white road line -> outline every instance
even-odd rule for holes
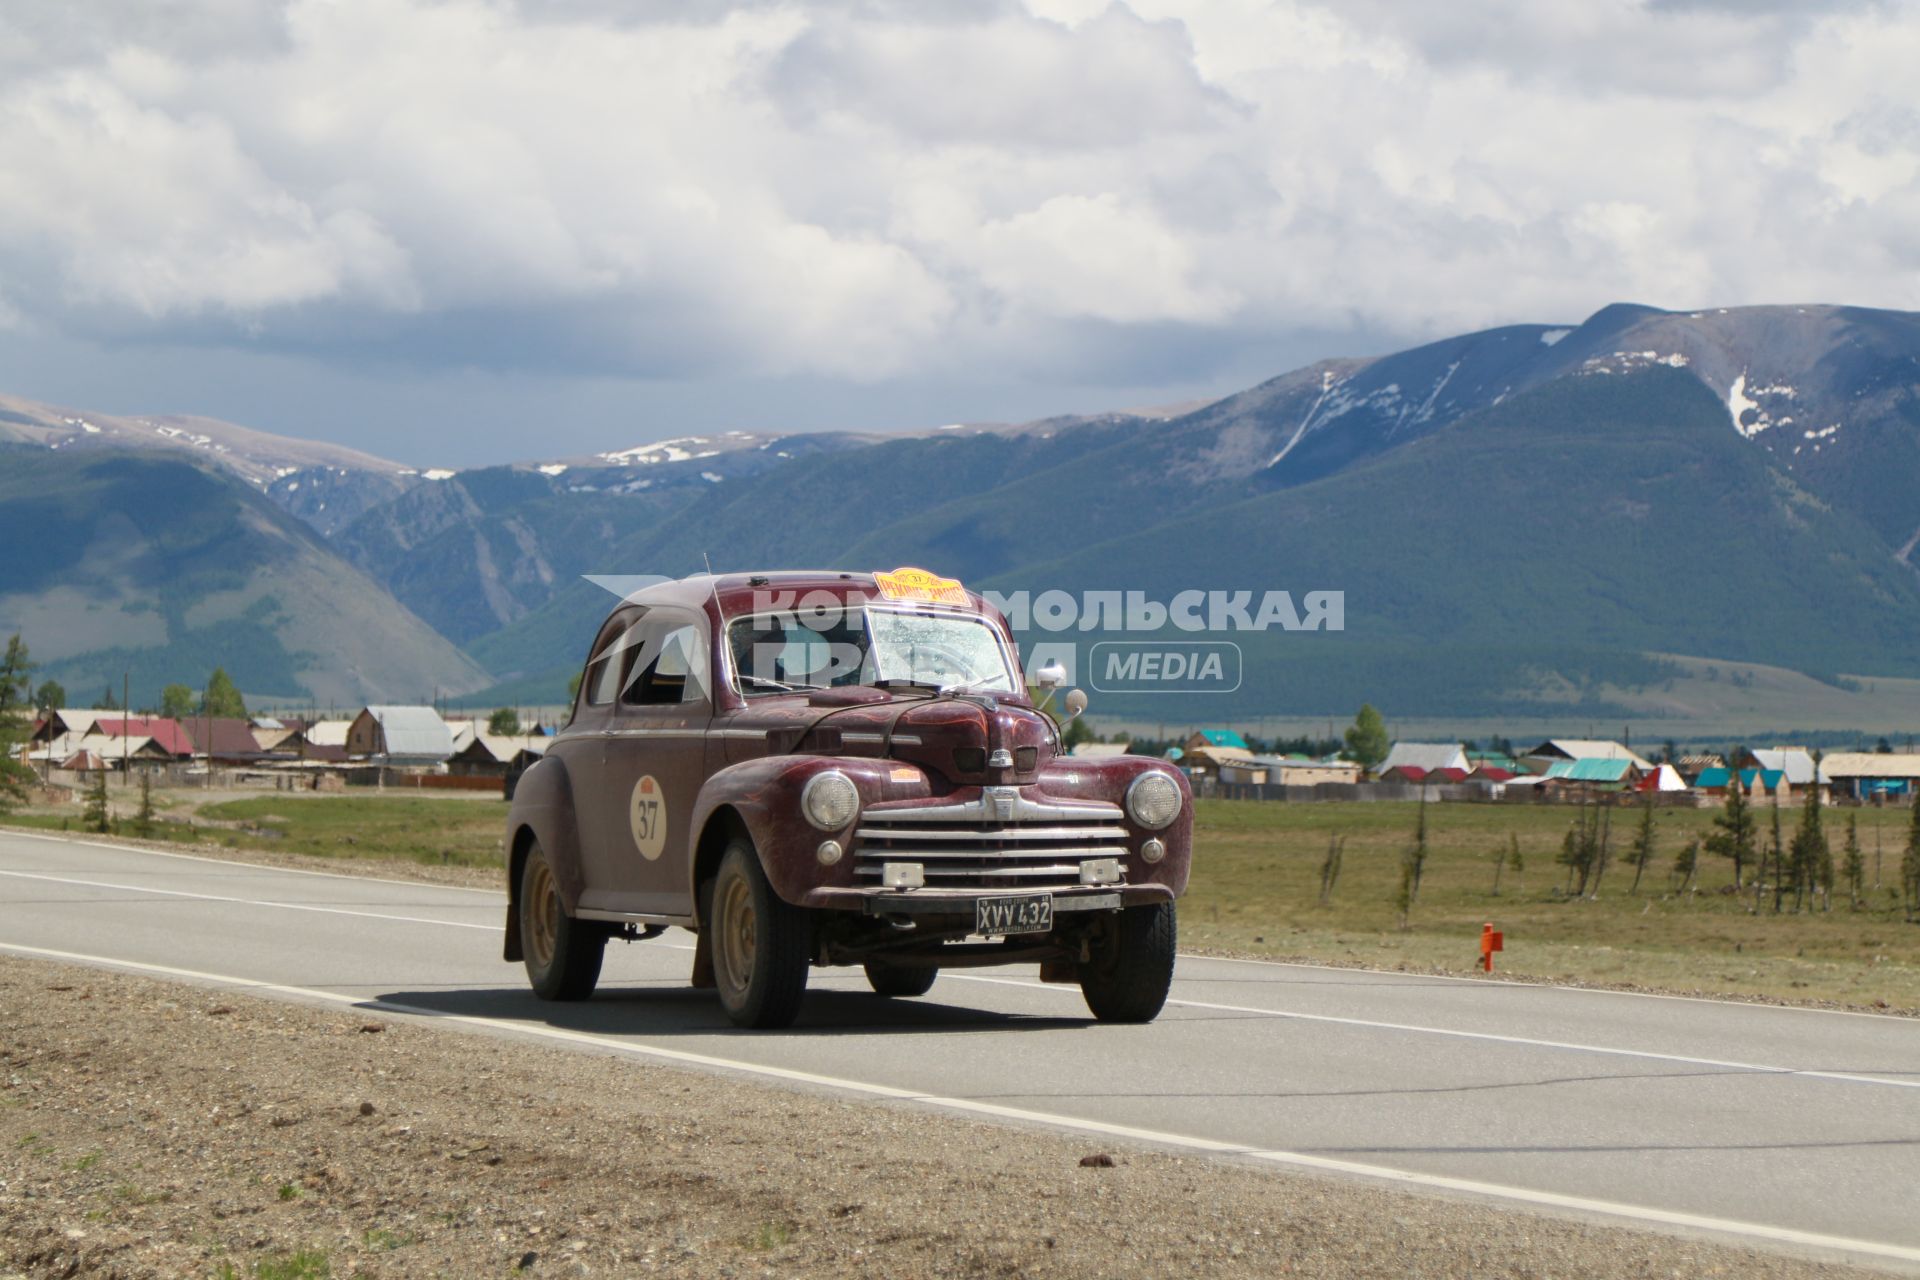
[[[1451,1038],[1655,1061],[1758,1074],[1789,1076],[1897,1088],[1920,1088],[1920,1079],[1909,1080],[1709,1058],[1440,1027],[1199,1001],[1176,997],[1167,1000],[1170,1006],[1446,1037]],[[207,894],[14,871],[0,870],[4,877],[206,901],[497,932],[499,924],[462,922],[315,905]],[[1045,984],[1018,979],[951,973],[943,975],[955,980],[1036,990],[1056,995],[1076,994],[1057,984]]]
[[[234,868],[256,869],[264,872],[319,877],[450,891],[487,894],[504,899],[504,891],[424,881],[276,866],[268,864],[158,850],[139,846],[104,842],[11,827],[0,827],[0,835],[15,836],[120,853],[126,853],[211,864]]]
[[[1468,976],[1296,961],[1284,961],[1195,953],[1180,953],[1221,963],[1348,974],[1359,973],[1419,979],[1432,983],[1459,983],[1517,991],[1532,989],[1617,997],[1707,1004],[1724,1009],[1753,1010],[1876,1019],[1914,1024],[1920,1020],[1910,1015],[1851,1009],[1830,1009],[1811,1006],[1767,1003],[1733,996],[1723,997],[1697,996],[1534,981],[1512,976]]]
[[[1857,1010],[1763,1003],[1731,997],[1721,998],[1579,986],[1568,984],[1379,969],[1364,966],[1334,965],[1300,961],[1284,961],[1184,952],[1187,957],[1212,962],[1282,969],[1414,978],[1433,983],[1469,984],[1482,988],[1494,987],[1504,991],[1541,990],[1587,995],[1700,1003],[1728,1010],[1779,1012],[1878,1019],[1912,1024],[1920,1021],[1912,1016]],[[11,827],[0,827],[0,835],[42,840],[95,849],[254,869],[266,872],[485,894],[505,902],[505,891],[288,867],[150,849]]]
[[[500,932],[503,926],[497,923],[484,924],[354,910],[345,908],[189,892],[144,886],[121,884],[16,871],[0,870],[0,877],[55,883],[169,897],[390,921]]]
[[[1166,1005],[1204,1010],[1250,1014],[1273,1018],[1316,1022],[1587,1053],[1645,1059],[1758,1074],[1792,1076],[1902,1088],[1920,1088],[1920,1079],[1909,1080],[1696,1057],[1619,1047],[1559,1041],[1448,1028],[1198,1001],[1170,996]],[[970,974],[945,973],[941,976],[962,981],[1019,987],[1075,996],[1078,989],[1011,978],[996,978]]]
[[[1615,1218],[1626,1221],[1710,1232],[1731,1237],[1920,1263],[1920,1248],[1700,1215],[1277,1150],[1255,1148],[1198,1137],[1017,1108],[667,1048],[506,1019],[445,1013],[402,1003],[191,970],[0,942],[0,950],[28,956],[115,968],[324,1003],[366,1009],[597,1048],[616,1053],[796,1083],[952,1111],[1100,1135],[1216,1155],[1242,1157],[1275,1164]]]

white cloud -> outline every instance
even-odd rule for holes
[[[1677,306],[1795,300],[1920,306],[1913,211],[1920,202],[1920,10],[1914,3],[1748,7],[1611,0],[1463,0],[1463,4],[1231,0],[991,0],[972,6],[747,4],[726,12],[568,0],[211,0],[99,7],[30,0],[0,18],[0,270],[9,320],[65,334],[176,338],[455,364],[547,364],[608,373],[795,375],[861,380],[948,376],[983,363],[1043,372],[1052,352],[1084,376],[1099,333],[1113,340],[1112,378],[1137,362],[1141,334],[1193,354],[1305,329],[1429,335],[1483,322],[1567,320],[1617,298]]]

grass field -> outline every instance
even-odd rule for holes
[[[1708,830],[1716,810],[1657,810],[1658,850],[1636,893],[1620,856],[1632,839],[1639,812],[1630,808],[1614,811],[1610,844],[1613,860],[1593,897],[1570,899],[1556,855],[1578,810],[1568,806],[1436,804],[1427,807],[1430,849],[1420,892],[1403,929],[1397,900],[1402,852],[1413,842],[1417,804],[1300,804],[1200,801],[1192,879],[1179,919],[1183,946],[1267,957],[1468,974],[1477,970],[1480,927],[1489,921],[1506,934],[1498,970],[1533,978],[1631,986],[1664,991],[1822,1001],[1920,1011],[1920,926],[1904,923],[1895,891],[1911,813],[1903,809],[1827,810],[1828,837],[1838,856],[1849,814],[1858,816],[1869,886],[1857,911],[1840,890],[1831,911],[1773,914],[1770,899],[1756,913],[1752,894],[1732,895],[1730,862],[1703,854],[1694,893],[1673,893],[1668,872],[1681,845]],[[394,794],[217,796],[204,801],[191,792],[155,793],[163,819],[156,838],[316,856],[488,867],[500,865],[505,807],[496,798]],[[1329,903],[1320,904],[1320,871],[1331,835],[1343,837],[1342,869]],[[44,828],[80,825],[74,809],[17,815],[9,821]],[[1493,892],[1493,853],[1518,839],[1523,870],[1505,869],[1499,894]],[[1770,837],[1771,809],[1758,806],[1763,842]],[[1790,808],[1780,816],[1788,840],[1800,813]]]
[[[407,861],[458,866],[501,866],[506,807],[497,796],[424,796],[396,793],[334,795],[272,794],[204,802],[191,791],[155,792],[157,824],[152,839],[171,842],[212,843],[230,848],[262,850],[315,856]],[[57,811],[27,811],[7,820],[12,823],[42,829],[79,831],[76,805]],[[138,800],[115,791],[112,797],[118,835],[134,835],[130,818]]]
[[[1183,944],[1273,957],[1466,973],[1477,971],[1479,934],[1489,921],[1506,936],[1496,969],[1535,978],[1627,985],[1668,991],[1732,994],[1920,1010],[1920,926],[1904,923],[1894,889],[1911,813],[1902,809],[1827,810],[1827,833],[1838,856],[1848,814],[1858,814],[1869,887],[1857,912],[1838,890],[1832,911],[1772,914],[1770,897],[1756,914],[1752,894],[1732,895],[1731,862],[1702,854],[1696,892],[1678,896],[1668,886],[1673,857],[1692,836],[1706,833],[1717,810],[1664,809],[1656,813],[1657,852],[1636,893],[1630,891],[1633,870],[1619,861],[1638,824],[1638,810],[1616,810],[1610,835],[1613,862],[1590,899],[1565,896],[1566,870],[1554,862],[1577,809],[1567,806],[1440,804],[1427,806],[1430,849],[1420,891],[1403,930],[1397,901],[1402,852],[1412,844],[1418,816],[1415,804],[1302,804],[1202,801],[1198,805],[1195,866],[1180,920]],[[1319,904],[1320,871],[1332,834],[1345,837],[1340,875],[1329,905]],[[1524,871],[1505,870],[1499,895],[1493,893],[1494,853],[1517,836]],[[1781,812],[1785,840],[1791,840],[1798,809]],[[1757,808],[1764,839],[1770,840],[1771,811]],[[1877,832],[1881,888],[1874,890]]]

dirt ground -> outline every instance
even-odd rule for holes
[[[1862,1274],[1843,1267],[1516,1209],[1115,1146],[659,1065],[529,1045],[354,1011],[318,1008],[91,969],[0,958],[0,1277],[625,1276],[778,1277],[1443,1276],[1805,1276]]]

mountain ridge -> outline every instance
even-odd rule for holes
[[[1912,666],[1920,657],[1904,637],[1920,630],[1920,315],[1819,304],[1675,311],[1617,302],[1576,324],[1517,324],[1460,334],[1385,355],[1318,361],[1185,411],[1095,414],[895,433],[706,433],[572,458],[417,474],[391,463],[357,470],[325,460],[248,483],[488,670],[503,690],[550,688],[563,681],[606,602],[580,575],[764,568],[790,563],[927,564],[983,585],[1112,588],[1188,584],[1349,589],[1345,647],[1296,638],[1284,657],[1262,662],[1247,696],[1278,714],[1310,692],[1331,712],[1371,680],[1402,698],[1450,708],[1659,678],[1648,652],[1712,653],[1810,671]],[[103,434],[63,422],[59,450],[101,448]],[[1719,526],[1685,510],[1688,502],[1722,512]]]

